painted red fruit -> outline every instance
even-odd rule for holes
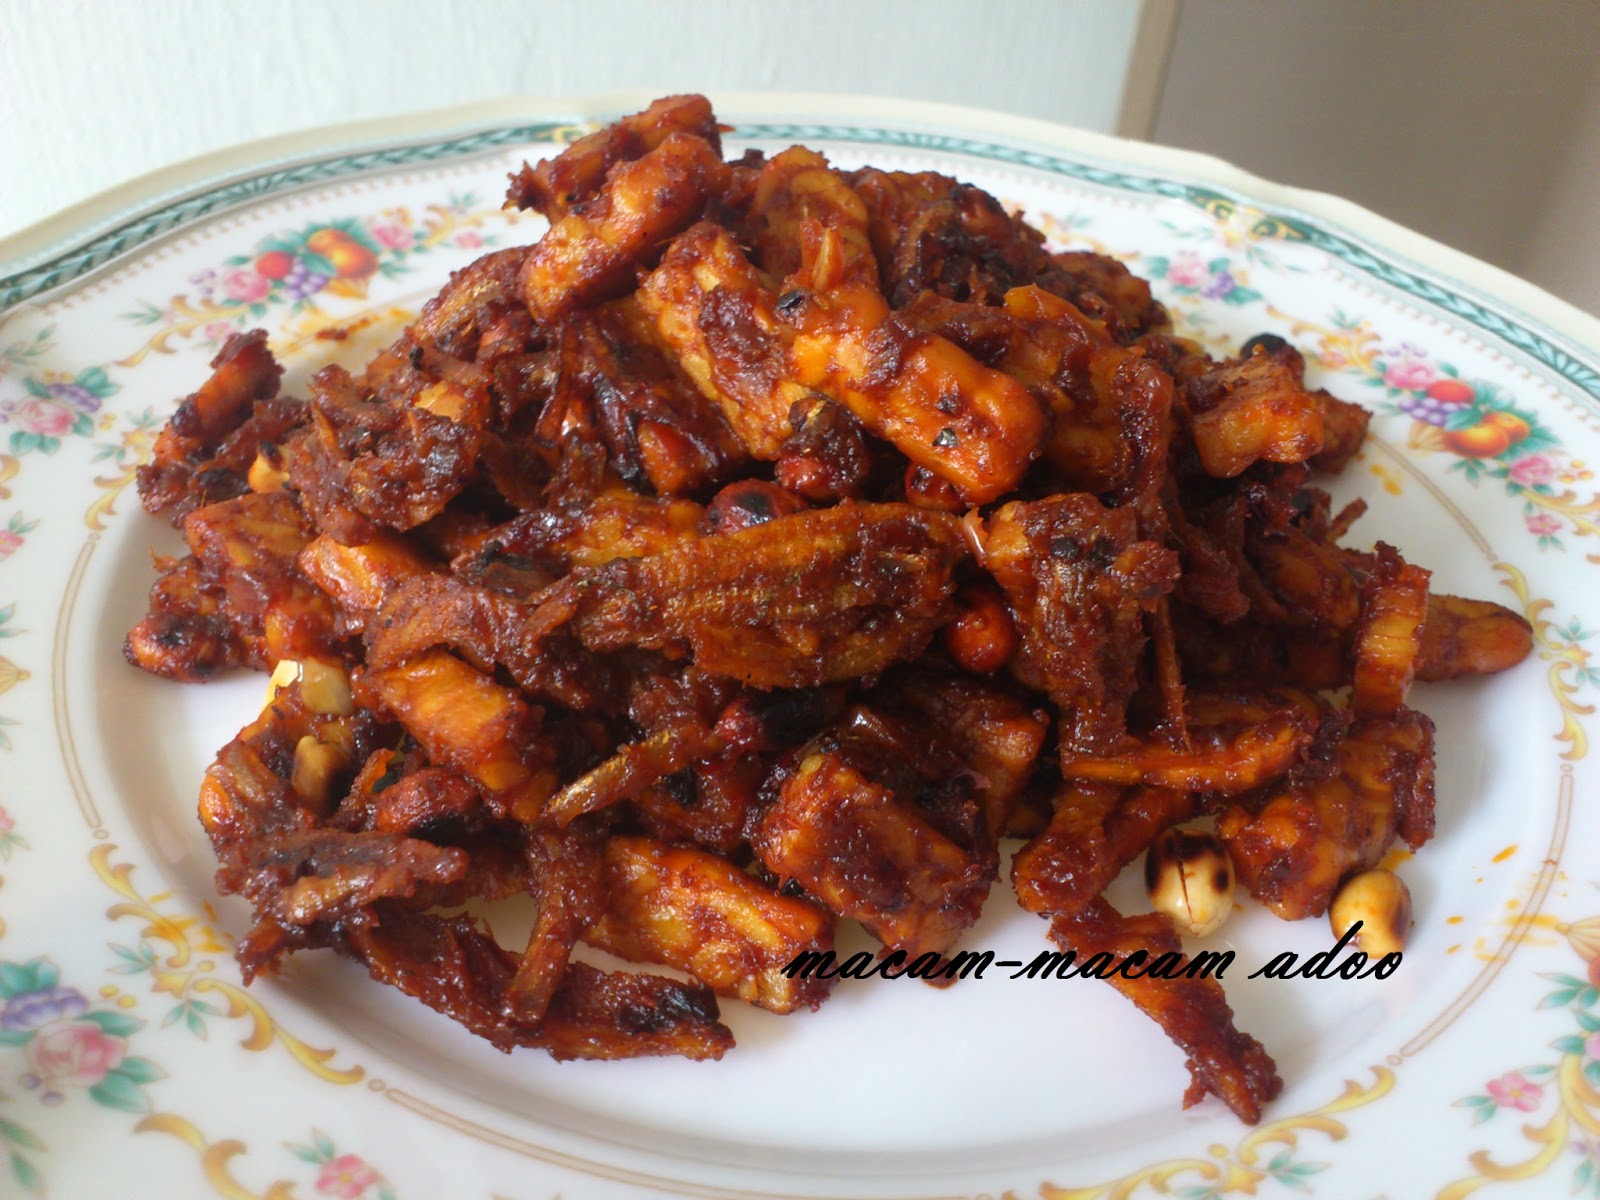
[[[292,268],[294,260],[293,256],[283,251],[274,250],[263,254],[255,261],[255,270],[268,279],[280,280],[286,277]]]
[[[1468,404],[1475,398],[1475,391],[1470,385],[1458,379],[1448,377],[1437,380],[1427,388],[1426,394],[1432,399],[1444,404]]]

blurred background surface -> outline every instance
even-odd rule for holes
[[[0,237],[142,173],[196,154],[291,130],[511,96],[579,95],[622,88],[656,91],[761,89],[857,92],[982,106],[1215,154],[1270,179],[1335,193],[1522,276],[1600,315],[1600,3],[1589,0],[920,0],[484,0],[449,6],[415,0],[282,0],[270,5],[194,0],[0,0]]]

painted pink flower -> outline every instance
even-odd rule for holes
[[[477,231],[469,230],[457,235],[454,240],[456,245],[463,248],[481,248],[484,244],[484,239]]]
[[[272,281],[254,269],[240,267],[229,272],[223,277],[222,286],[224,293],[231,299],[244,304],[252,304],[265,299],[272,291]]]
[[[1168,265],[1167,278],[1172,285],[1183,287],[1200,287],[1210,280],[1211,272],[1206,262],[1193,252],[1185,251],[1175,256]]]
[[[391,250],[404,251],[411,249],[414,244],[413,232],[401,222],[386,222],[372,225],[370,231],[373,237],[383,246]]]
[[[1600,1033],[1594,1033],[1584,1042],[1584,1053],[1588,1058],[1600,1061]]]
[[[15,827],[15,821],[5,809],[3,806],[0,806],[0,835],[9,832]],[[1,534],[10,531],[0,531]]]
[[[203,326],[203,333],[206,338],[219,343],[224,342],[235,330],[234,323],[226,321],[213,321]]]
[[[1525,486],[1532,486],[1551,483],[1557,478],[1557,466],[1546,454],[1536,453],[1518,458],[1509,468],[1508,477],[1512,481]]]
[[[1560,519],[1549,513],[1538,513],[1525,517],[1525,524],[1529,531],[1537,536],[1550,536],[1560,533],[1563,527]]]
[[[75,410],[69,405],[53,398],[29,397],[15,404],[10,413],[11,419],[22,430],[50,437],[60,437],[70,432],[77,417]]]
[[[354,1200],[379,1181],[379,1174],[358,1156],[347,1153],[324,1164],[316,1182],[317,1191],[324,1194],[336,1196],[343,1200]]]
[[[1402,390],[1420,391],[1425,389],[1435,381],[1436,373],[1430,365],[1416,358],[1404,357],[1389,363],[1384,372],[1384,382],[1390,387]]]
[[[0,529],[0,559],[7,557],[22,546],[24,539],[20,534],[8,529]],[[0,832],[4,832],[8,826],[0,823]],[[0,808],[0,820],[4,820],[4,810]]]
[[[41,1028],[27,1046],[27,1055],[35,1073],[44,1084],[89,1087],[97,1084],[126,1057],[127,1047],[124,1039],[107,1034],[94,1023],[67,1020],[54,1022]]]
[[[1529,1081],[1519,1072],[1510,1072],[1487,1084],[1486,1089],[1499,1107],[1514,1108],[1524,1112],[1531,1112],[1537,1107],[1542,1095],[1542,1087]]]

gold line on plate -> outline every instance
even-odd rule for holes
[[[390,1087],[383,1090],[389,1099],[420,1116],[494,1146],[544,1162],[627,1184],[646,1185],[706,1200],[832,1200],[813,1193],[774,1192],[737,1188],[725,1188],[666,1178],[600,1164],[590,1160],[552,1150],[482,1125],[470,1119],[433,1105],[403,1090]],[[966,1200],[964,1195],[952,1194],[934,1195],[918,1194],[882,1200]]]
[[[1563,763],[1558,787],[1556,823],[1552,831],[1550,847],[1539,871],[1528,903],[1487,964],[1450,1006],[1416,1036],[1400,1048],[1399,1054],[1406,1057],[1413,1056],[1442,1034],[1487,988],[1504,968],[1541,911],[1558,871],[1570,822],[1574,786],[1571,766]]]
[[[104,834],[102,818],[88,787],[78,757],[68,712],[65,667],[67,647],[78,595],[88,564],[99,540],[99,535],[91,532],[80,550],[70,573],[54,635],[51,661],[53,712],[58,741],[68,778],[80,811],[86,822],[97,834]]]

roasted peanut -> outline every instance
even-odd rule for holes
[[[969,584],[962,589],[957,598],[957,615],[942,629],[942,639],[945,649],[960,667],[976,673],[991,673],[1004,667],[1016,653],[1018,642],[1016,628],[1004,597],[991,583]]]
[[[1210,934],[1222,924],[1232,910],[1235,878],[1231,859],[1219,839],[1207,831],[1168,829],[1151,844],[1145,856],[1145,880],[1147,892],[1156,910],[1170,916],[1181,931],[1198,937]]]
[[[1362,924],[1354,939],[1362,950],[1374,957],[1403,952],[1412,924],[1412,904],[1409,890],[1403,880],[1389,870],[1375,869],[1355,875],[1343,884],[1329,908],[1329,918],[1335,936],[1342,938],[1358,921]]]
[[[300,676],[300,662],[290,659],[286,659],[279,662],[274,669],[269,679],[267,692],[263,705],[263,710],[273,703],[279,690],[298,680]]]
[[[247,473],[247,483],[251,491],[257,493],[266,493],[280,491],[288,481],[289,475],[284,463],[282,454],[275,446],[264,446],[253,461]]]
[[[341,667],[309,659],[301,662],[299,675],[301,697],[310,711],[327,716],[349,716],[355,711],[348,678]]]
[[[348,716],[355,710],[347,676],[341,667],[313,660],[300,661],[287,659],[278,663],[271,676],[264,707],[272,703],[280,689],[298,681],[302,700],[311,711],[324,716]]]
[[[340,748],[321,742],[313,735],[306,735],[297,742],[294,755],[291,782],[294,791],[308,802],[325,807],[333,797],[334,777],[348,766],[348,760]]]

